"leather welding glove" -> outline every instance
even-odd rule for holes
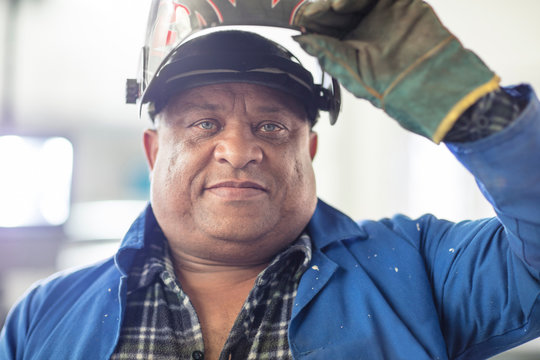
[[[472,52],[464,48],[461,44],[441,23],[429,5],[420,0],[318,0],[304,6],[295,19],[295,25],[305,28],[305,33],[294,38],[306,51],[317,58],[324,70],[340,81],[342,85],[357,97],[367,99],[399,122],[403,127],[439,143],[466,109],[487,93],[498,88],[499,78]]]

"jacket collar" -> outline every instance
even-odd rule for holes
[[[316,209],[307,227],[308,235],[309,233],[316,248],[321,249],[331,243],[342,240],[358,237],[367,237],[367,233],[354,221],[351,218],[319,199],[317,205]]]
[[[145,239],[153,235],[151,232],[162,231],[156,221],[150,202],[137,218],[128,230],[121,243],[119,250],[116,254],[114,259],[117,266],[124,275],[126,275],[130,268],[133,261],[135,252],[143,248],[145,244]]]

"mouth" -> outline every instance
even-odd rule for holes
[[[256,182],[250,181],[223,181],[218,183],[211,185],[205,188],[205,190],[216,196],[229,200],[245,200],[263,195],[267,193],[267,189],[262,185]]]

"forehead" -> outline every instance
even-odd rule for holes
[[[275,89],[263,85],[244,83],[225,83],[223,84],[215,84],[202,86],[184,91],[172,97],[166,107],[166,111],[185,111],[187,107],[214,110],[230,110],[233,106],[241,104],[248,111],[289,112],[301,118],[306,118],[306,114],[302,104],[293,97]]]

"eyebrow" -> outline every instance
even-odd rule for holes
[[[288,110],[291,111],[285,106],[278,106],[266,105],[256,106],[256,111],[263,112],[272,113],[276,113],[284,110]]]
[[[172,110],[177,111],[187,112],[197,110],[208,110],[215,111],[223,108],[224,107],[220,104],[204,103],[187,102],[185,103],[175,104]]]
[[[221,104],[191,102],[189,102],[175,104],[172,109],[174,112],[179,111],[185,113],[192,111],[203,110],[212,111],[216,111],[221,110],[225,107]],[[254,110],[258,112],[265,113],[276,113],[284,111],[293,111],[286,106],[276,105],[259,105]]]

